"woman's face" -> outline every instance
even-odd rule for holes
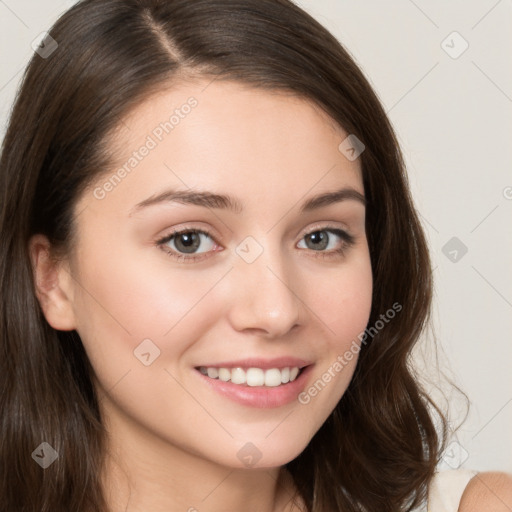
[[[371,306],[372,276],[365,227],[364,191],[359,158],[348,158],[338,147],[347,136],[324,112],[303,99],[248,87],[233,82],[203,81],[177,87],[148,99],[124,119],[111,142],[118,163],[86,192],[76,206],[77,244],[70,263],[70,297],[76,327],[95,372],[102,412],[117,441],[130,449],[140,448],[165,462],[177,451],[231,467],[271,467],[286,464],[302,451],[333,410],[347,388],[356,365],[360,333],[366,328]],[[298,370],[306,365],[293,382],[287,382]],[[339,196],[318,197],[344,190]]]

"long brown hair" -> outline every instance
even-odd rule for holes
[[[411,367],[411,351],[429,320],[432,294],[431,270],[426,241],[409,192],[404,163],[394,131],[375,93],[349,54],[325,28],[289,0],[83,0],[63,15],[49,32],[55,42],[45,46],[48,54],[34,54],[26,70],[3,144],[0,171],[1,210],[0,215],[0,405],[2,414],[0,432],[0,510],[33,512],[108,511],[99,478],[105,455],[105,432],[91,378],[92,370],[77,332],[54,331],[47,323],[37,301],[27,242],[37,232],[47,236],[55,249],[64,253],[72,248],[73,209],[82,192],[109,167],[108,138],[125,114],[154,92],[187,75],[234,80],[270,90],[288,91],[315,102],[349,133],[363,141],[366,150],[360,155],[367,206],[366,227],[373,273],[374,291],[369,326],[373,326],[395,302],[403,307],[394,319],[363,342],[353,380],[331,415],[298,458],[286,464],[309,511],[404,511],[421,504],[445,442],[446,424],[443,415],[420,386]],[[44,471],[33,461],[33,452],[46,441],[60,456]]]

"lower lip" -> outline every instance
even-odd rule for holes
[[[195,370],[205,383],[218,393],[240,404],[258,408],[275,408],[285,405],[298,399],[298,395],[302,392],[305,387],[307,379],[314,365],[308,365],[303,370],[294,381],[274,387],[238,385],[228,381],[222,381],[219,379],[214,379],[202,374],[199,370]]]

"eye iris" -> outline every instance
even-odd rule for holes
[[[319,231],[312,233],[306,237],[306,244],[310,248],[315,250],[320,249],[324,249],[327,247],[329,239],[328,234],[324,231]],[[311,247],[309,246],[308,241],[313,241],[313,246]]]
[[[175,241],[175,245],[179,251],[191,253],[195,251],[198,247],[200,243],[200,234],[193,232],[183,233],[178,235]]]

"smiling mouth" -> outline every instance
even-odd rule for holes
[[[239,367],[232,368],[218,367],[209,367],[201,366],[195,368],[201,373],[209,378],[247,387],[278,387],[289,383],[295,381],[306,367],[300,368],[296,366],[288,367],[265,369],[254,367],[245,368]]]

